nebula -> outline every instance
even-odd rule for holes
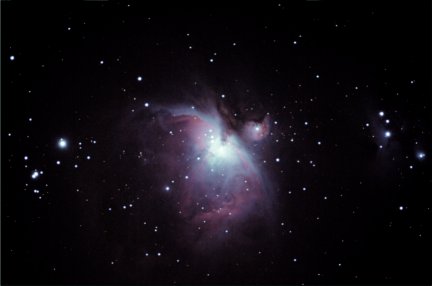
[[[232,124],[214,108],[205,112],[194,109],[193,107],[159,108],[155,113],[155,123],[161,134],[158,139],[162,143],[158,147],[159,163],[164,171],[161,181],[161,189],[165,191],[178,217],[177,234],[179,242],[186,247],[192,248],[201,253],[217,249],[227,244],[236,245],[252,243],[260,237],[259,230],[269,226],[272,217],[271,188],[264,172],[258,163],[260,156],[252,143],[264,140],[269,133],[269,115],[260,122],[248,121],[236,124],[237,128],[232,128]]]

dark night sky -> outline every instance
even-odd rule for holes
[[[327,1],[173,1],[24,3],[2,1],[1,65],[2,69],[2,246],[2,284],[164,284],[265,283],[294,284],[415,283],[430,284],[432,191],[431,1],[398,1],[378,3],[352,0],[345,4]]]

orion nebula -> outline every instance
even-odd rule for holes
[[[271,229],[275,212],[273,201],[272,186],[265,171],[257,164],[264,156],[255,151],[258,143],[264,152],[267,144],[266,140],[270,130],[269,115],[264,115],[260,121],[248,120],[240,120],[226,112],[227,108],[222,103],[214,104],[209,100],[207,105],[201,109],[193,105],[168,107],[144,108],[140,111],[149,115],[152,119],[150,124],[144,124],[142,129],[134,135],[140,136],[142,146],[150,147],[148,152],[156,154],[158,165],[164,172],[155,176],[159,189],[164,192],[177,216],[177,242],[200,255],[209,255],[226,247],[232,248],[240,245],[255,244],[260,236],[257,232]]]

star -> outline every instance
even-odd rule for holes
[[[40,174],[39,171],[36,170],[32,172],[31,177],[33,179],[37,179],[38,178]]]
[[[61,149],[65,149],[67,146],[67,141],[65,139],[61,138],[58,140],[58,145]]]
[[[426,156],[427,155],[423,152],[418,152],[417,154],[417,158],[421,160],[425,158]]]

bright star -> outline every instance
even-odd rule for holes
[[[35,179],[39,177],[39,173],[36,169],[35,172],[34,170],[31,176],[32,179]]]
[[[65,139],[61,138],[58,140],[58,146],[62,149],[66,148],[67,146],[67,141]]]
[[[418,159],[420,159],[420,160],[425,158],[426,154],[423,152],[418,152],[417,155]]]

